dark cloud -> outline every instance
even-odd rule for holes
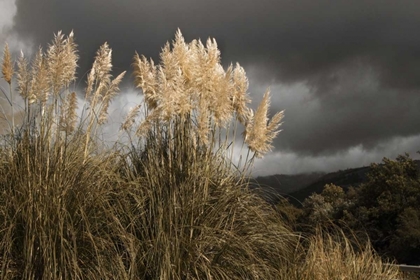
[[[334,154],[321,156],[302,155],[286,152],[278,152],[269,154],[262,160],[256,161],[254,168],[254,173],[258,175],[287,174],[292,174],[319,171],[327,172],[336,171],[340,169],[355,168],[369,165],[373,162],[380,163],[384,156],[394,160],[398,155],[404,154],[400,151],[406,151],[413,159],[419,159],[419,155],[416,153],[418,149],[418,144],[420,140],[420,135],[409,137],[396,137],[382,143],[373,149],[369,150],[365,150],[362,146],[356,146]]]
[[[290,94],[283,94],[284,89],[274,86],[272,90],[275,101],[273,105],[273,110],[285,109],[286,111],[282,134],[276,140],[275,146],[279,150],[294,152],[305,156],[312,155],[331,155],[356,146],[360,146],[367,151],[373,149],[378,145],[395,137],[407,137],[420,134],[420,95],[418,90],[404,90],[386,87],[381,84],[379,75],[375,69],[363,63],[354,63],[332,73],[321,75],[302,83],[300,87],[292,87]]]
[[[233,0],[227,1],[181,0],[177,1],[161,0],[148,1],[130,0],[111,1],[107,0],[39,1],[16,0],[17,12],[13,31],[23,38],[31,39],[34,45],[49,43],[54,33],[61,29],[66,33],[74,29],[79,47],[81,59],[79,76],[86,72],[98,47],[106,41],[113,47],[114,69],[118,72],[129,69],[134,51],[157,60],[161,48],[165,42],[172,39],[177,27],[181,29],[187,41],[197,38],[215,37],[221,48],[223,64],[240,62],[248,71],[255,100],[267,87],[271,85],[273,97],[273,110],[287,109],[283,130],[275,144],[276,150],[304,157],[335,157],[339,154],[345,154],[355,147],[362,151],[377,151],[378,147],[393,140],[420,135],[420,37],[417,32],[420,26],[420,1],[368,0],[361,1],[331,0]]]
[[[210,36],[215,37],[221,44],[224,62],[238,61],[244,64],[260,64],[276,77],[283,80],[298,80],[325,70],[331,69],[348,60],[362,56],[369,57],[382,71],[386,82],[396,86],[416,86],[420,83],[418,66],[420,62],[420,37],[417,33],[420,22],[420,3],[416,1],[397,1],[387,0],[365,1],[333,1],[321,0],[285,1],[264,0],[256,2],[251,0],[211,1],[182,0],[178,1],[149,1],[127,0],[117,1],[89,0],[57,1],[53,0],[35,1],[27,1],[19,0],[15,28],[18,32],[27,36],[32,36],[41,44],[50,41],[53,33],[61,29],[66,32],[74,29],[81,45],[83,64],[92,55],[97,47],[105,41],[109,42],[116,51],[115,60],[117,67],[128,68],[134,50],[156,58],[163,43],[172,38],[176,28],[180,27],[188,38],[200,37],[204,39]],[[401,69],[410,74],[400,75]]]

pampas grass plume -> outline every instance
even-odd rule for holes
[[[135,119],[137,116],[141,107],[141,104],[139,104],[137,105],[131,109],[130,110],[125,119],[125,120],[121,126],[121,129],[127,131],[129,131],[134,123],[135,123]]]
[[[62,87],[68,86],[70,82],[74,81],[76,78],[75,76],[76,72],[78,57],[76,49],[76,45],[74,42],[74,36],[72,31],[66,39],[60,30],[55,36],[53,43],[48,47],[46,59],[49,71],[48,72],[49,81],[54,94],[55,95],[59,94]]]
[[[77,106],[78,108],[77,100],[77,96],[75,92],[70,93],[72,94],[67,95],[66,102],[65,101],[64,115],[62,118],[62,122],[63,130],[67,132],[68,133],[72,133],[75,129],[75,128],[77,121]]]
[[[29,97],[29,80],[30,76],[28,70],[28,62],[25,57],[22,51],[18,59],[17,66],[18,66],[17,77],[17,88],[19,93],[24,100],[28,99]]]
[[[13,62],[12,62],[10,53],[9,48],[7,43],[4,48],[3,59],[2,70],[2,74],[5,81],[10,85],[12,80],[12,75],[13,77],[14,71]]]
[[[269,152],[272,148],[271,144],[276,135],[279,133],[278,128],[281,124],[281,121],[283,117],[283,112],[279,112],[272,118],[271,122],[267,126],[268,118],[268,112],[270,100],[270,92],[267,90],[260,104],[257,109],[253,118],[246,127],[245,135],[245,141],[250,149],[251,151],[255,152],[256,156],[261,158],[265,153]]]
[[[41,104],[45,104],[47,102],[49,95],[49,91],[50,87],[47,79],[49,70],[41,48],[40,47],[32,63],[31,76],[30,89],[30,93],[28,96],[29,100],[29,104],[33,103],[38,100]]]

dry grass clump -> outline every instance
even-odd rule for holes
[[[215,40],[208,40],[205,47],[199,40],[186,44],[179,30],[172,45],[166,44],[161,53],[161,63],[157,65],[151,60],[135,55],[134,62],[136,85],[143,90],[146,113],[144,121],[137,127],[133,121],[139,107],[133,108],[122,127],[128,132],[135,129],[139,145],[132,145],[122,173],[124,177],[137,182],[137,209],[125,209],[125,214],[133,210],[130,234],[137,237],[136,267],[144,279],[276,279],[286,263],[292,262],[297,239],[284,224],[271,207],[248,189],[246,179],[234,170],[228,157],[229,135],[235,135],[234,121],[238,120],[246,124],[252,120],[251,110],[247,106],[247,81],[244,70],[238,65],[225,71],[220,63],[220,55]],[[265,146],[271,142],[266,139]]]
[[[49,151],[40,146],[42,141],[25,137],[17,146],[15,151],[10,156],[7,150],[0,153],[0,216],[1,224],[0,241],[1,279],[107,279],[111,275],[117,279],[124,279],[126,272],[115,244],[115,238],[123,232],[120,226],[115,220],[111,205],[115,183],[109,176],[112,169],[108,166],[109,162],[104,158],[97,156],[84,162],[83,155],[84,149],[76,138],[68,143],[64,152],[60,154],[54,152],[54,147]]]
[[[112,79],[111,48],[106,44],[100,47],[88,77],[84,96],[87,104],[82,119],[77,114],[78,100],[76,91],[69,88],[75,79],[78,55],[72,32],[67,38],[60,31],[45,53],[40,49],[30,64],[22,53],[17,63],[16,88],[24,104],[24,122],[17,128],[13,118],[10,127],[11,134],[5,136],[0,148],[0,279],[320,279],[319,275],[333,277],[324,279],[346,279],[324,271],[334,271],[323,261],[330,253],[339,262],[347,263],[345,272],[359,280],[362,274],[373,275],[363,262],[376,262],[376,271],[388,275],[376,258],[367,253],[358,255],[348,248],[316,239],[311,240],[309,250],[305,250],[297,236],[293,234],[275,210],[249,189],[245,174],[232,166],[231,155],[238,122],[245,126],[244,141],[252,156],[246,160],[244,171],[251,166],[254,156],[260,156],[269,151],[272,140],[277,134],[283,113],[276,113],[270,122],[268,116],[269,96],[267,92],[255,113],[249,108],[248,83],[244,69],[238,65],[224,70],[220,63],[220,55],[215,40],[208,40],[205,47],[199,40],[186,44],[179,30],[172,45],[168,44],[163,48],[159,65],[136,54],[134,65],[137,86],[143,90],[144,104],[135,105],[120,128],[129,135],[130,144],[119,143],[104,151],[100,138],[101,127],[107,120],[109,105],[117,91],[125,72]],[[9,66],[14,65],[6,48],[2,74],[11,87],[8,96],[12,111],[16,101],[12,89],[14,78]],[[146,118],[137,126],[135,120],[143,108]]]
[[[154,134],[150,134],[145,151],[133,150],[123,176],[135,182],[130,194],[131,200],[135,202],[125,206],[123,211],[130,218],[129,227],[130,234],[136,237],[136,245],[130,257],[135,259],[133,269],[137,270],[142,279],[276,279],[283,269],[292,262],[297,239],[271,207],[247,188],[246,182],[236,176],[228,169],[219,155],[209,155],[203,150],[191,153],[192,140],[185,139],[175,140],[177,144],[176,154],[171,156],[167,154],[170,150],[165,146],[171,139],[160,139]],[[170,158],[178,158],[180,162],[172,163]]]
[[[90,132],[101,124],[93,115],[106,116],[103,112],[110,97],[117,89],[117,82],[104,84],[96,83],[94,96],[99,96],[87,111],[88,118],[82,122],[77,115],[77,95],[69,89],[71,82],[75,80],[75,72],[77,65],[77,53],[72,32],[67,38],[59,32],[45,53],[40,49],[30,65],[22,53],[18,60],[17,89],[24,104],[24,118],[18,129],[12,120],[9,135],[4,136],[0,152],[0,271],[1,279],[127,279],[127,272],[116,244],[117,238],[125,233],[117,219],[111,203],[114,199],[114,191],[119,179],[114,177],[113,152],[101,155],[95,143],[89,141],[94,135]],[[10,86],[9,100],[12,108],[15,106],[13,97],[14,93]],[[3,62],[4,70],[10,63],[10,53]],[[94,66],[103,58],[98,56]],[[102,91],[97,90],[96,86],[102,86]]]
[[[324,232],[318,229],[316,234],[304,242],[308,244],[299,266],[289,273],[289,279],[309,279],[318,280],[329,279],[374,280],[403,279],[402,274],[397,266],[388,263],[384,263],[378,255],[374,251],[370,244],[352,244],[342,231],[339,230],[333,234]]]

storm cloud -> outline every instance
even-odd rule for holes
[[[272,96],[271,112],[285,109],[284,129],[276,140],[273,154],[259,164],[280,161],[278,173],[294,173],[316,168],[316,164],[307,163],[319,161],[318,169],[333,170],[338,167],[357,166],[357,157],[362,166],[368,160],[377,161],[384,157],[406,152],[412,153],[420,149],[417,142],[406,139],[415,139],[420,133],[420,37],[417,33],[420,26],[420,2],[408,0],[401,1],[383,0],[350,1],[304,0],[300,1],[250,0],[208,1],[186,0],[176,1],[162,0],[148,1],[130,0],[112,1],[108,0],[38,1],[17,0],[15,14],[11,31],[35,45],[45,45],[59,29],[67,33],[74,29],[79,47],[80,63],[79,76],[83,77],[92,62],[96,49],[107,40],[113,49],[114,70],[118,72],[129,69],[134,51],[157,60],[161,48],[165,42],[172,39],[176,29],[180,28],[187,41],[197,38],[205,40],[209,37],[216,38],[222,53],[222,61],[224,65],[237,62],[244,66],[250,79],[250,90],[253,100],[259,101],[267,86],[271,88]]]

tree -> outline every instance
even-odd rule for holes
[[[395,161],[384,157],[382,164],[372,163],[367,182],[345,194],[341,193],[337,188],[327,185],[321,195],[325,203],[325,209],[332,208],[328,217],[337,225],[349,227],[355,233],[359,239],[363,239],[366,232],[374,247],[382,255],[394,258],[401,263],[420,263],[420,211],[420,191],[419,170],[417,164],[407,155],[398,156]]]
[[[333,229],[336,225],[339,225],[344,213],[351,203],[342,187],[331,184],[326,184],[321,194],[313,194],[303,201],[303,214],[301,217],[301,224],[307,224],[311,230],[320,226],[325,230],[332,225]]]
[[[372,164],[367,183],[361,185],[357,191],[356,203],[351,211],[353,216],[352,227],[356,228],[361,227],[365,228],[373,244],[374,248],[385,255],[395,257],[401,263],[420,263],[420,226],[418,222],[420,215],[420,191],[419,170],[417,164],[406,154],[397,157],[395,161],[387,158],[383,158],[383,164]]]
[[[417,163],[407,155],[398,156],[395,161],[384,157],[382,164],[374,163],[370,165],[371,170],[368,174],[368,181],[357,188],[349,188],[346,194],[341,187],[327,184],[321,194],[314,194],[306,199],[303,204],[303,210],[299,222],[308,226],[302,228],[305,232],[313,233],[313,228],[320,226],[326,229],[338,226],[356,238],[358,242],[365,242],[367,237],[371,240],[374,249],[384,256],[394,258],[401,263],[420,264],[420,192],[419,169]]]

